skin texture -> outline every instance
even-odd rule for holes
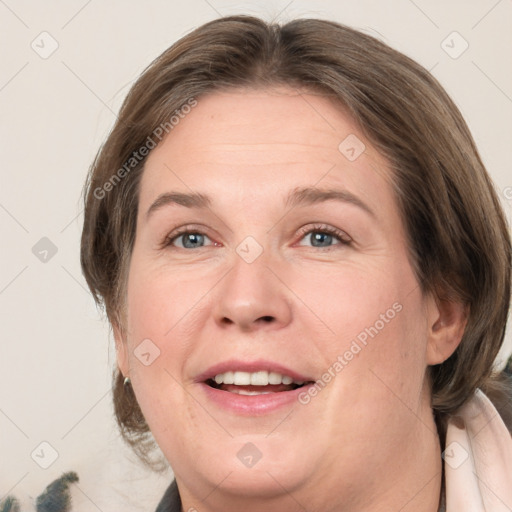
[[[148,157],[141,184],[136,238],[127,282],[126,337],[114,328],[119,366],[124,376],[130,376],[136,396],[153,434],[175,473],[185,511],[299,511],[437,511],[441,481],[441,463],[439,441],[430,405],[426,366],[444,361],[455,349],[463,333],[464,313],[457,304],[439,302],[422,294],[409,260],[403,226],[392,190],[387,165],[341,108],[320,95],[284,89],[221,92],[199,98],[197,106]],[[212,365],[232,358],[247,361],[267,359],[319,380],[360,334],[394,306],[400,310],[306,405],[296,402],[267,414],[246,415],[228,411],[209,400],[195,378]],[[293,207],[284,203],[289,192],[301,187],[350,191],[371,209],[373,215],[351,202],[331,200]],[[212,199],[208,208],[190,208],[172,203],[145,214],[159,195],[171,191],[206,194]],[[190,225],[192,232],[204,234],[204,245],[190,249],[182,247],[183,237],[165,246],[179,228]],[[366,150],[352,162],[337,147],[351,133],[366,145]],[[264,250],[252,263],[247,263],[235,249],[250,235]],[[316,247],[309,231],[320,232],[326,227],[337,228],[348,245],[334,238],[326,247]],[[133,351],[146,338],[159,349],[159,356],[148,366],[141,363]],[[254,443],[262,458],[249,469],[236,455],[246,443]]]

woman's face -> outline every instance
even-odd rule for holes
[[[137,227],[127,286],[127,334],[124,341],[117,335],[119,365],[124,375],[130,376],[138,401],[157,442],[172,465],[183,494],[216,500],[226,496],[282,497],[290,507],[310,494],[321,500],[321,488],[332,489],[347,502],[361,500],[387,484],[436,437],[425,376],[432,329],[439,313],[434,301],[423,297],[409,261],[406,239],[385,160],[372,147],[351,119],[324,97],[285,89],[223,92],[205,96],[148,157],[141,183]]]

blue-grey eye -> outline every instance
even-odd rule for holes
[[[210,244],[205,243],[209,238],[205,235],[199,233],[193,232],[188,232],[182,234],[175,238],[174,244],[179,247],[187,249],[192,249],[205,246]]]
[[[314,247],[321,248],[330,247],[344,242],[338,234],[332,234],[326,231],[320,230],[312,230],[304,235],[299,245],[306,245]]]
[[[351,238],[344,232],[336,228],[329,226],[314,226],[309,229],[303,228],[301,231],[302,238],[300,240],[299,245],[317,248],[329,248],[335,246],[346,246],[351,244]]]
[[[333,236],[327,233],[319,232],[312,232],[308,235],[310,236],[311,245],[315,247],[326,247],[332,245],[333,240]]]

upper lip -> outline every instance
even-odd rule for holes
[[[215,377],[216,375],[228,372],[229,371],[238,371],[251,372],[263,371],[274,372],[291,377],[295,381],[299,381],[306,382],[315,380],[315,379],[307,375],[298,372],[278,363],[266,360],[260,360],[246,361],[231,359],[213,365],[193,379],[197,382],[204,382]]]

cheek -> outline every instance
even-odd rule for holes
[[[304,314],[309,318],[308,327],[317,352],[323,359],[326,372],[330,371],[336,375],[334,387],[339,387],[342,393],[363,398],[364,394],[384,401],[392,394],[386,385],[407,402],[415,403],[422,385],[426,362],[426,329],[422,295],[412,270],[407,263],[396,258],[396,263],[389,261],[387,265],[371,266],[351,266],[335,272],[318,271],[304,272],[301,276],[297,276],[292,288],[305,304]],[[361,391],[361,395],[350,389],[355,384]]]
[[[182,334],[178,337],[176,334],[190,328],[191,325],[197,326],[197,312],[202,309],[201,299],[213,287],[214,279],[197,276],[193,273],[166,267],[158,268],[153,268],[151,263],[146,265],[135,262],[131,269],[128,287],[128,319],[129,331],[134,343],[139,339],[150,338],[162,349],[169,343],[168,339],[173,339],[173,349],[178,351],[182,348],[180,342],[186,343],[189,338]]]
[[[139,405],[158,444],[166,454],[177,450],[172,440],[180,438],[184,424],[193,429],[199,429],[204,418],[198,418],[194,404],[187,397],[187,393],[183,386],[183,366],[193,349],[190,331],[198,329],[197,311],[197,300],[202,294],[196,283],[169,269],[165,271],[153,268],[150,264],[138,260],[133,257],[128,286],[128,342],[133,385]],[[173,413],[179,409],[180,418],[177,422]]]
[[[128,344],[131,370],[134,382],[134,389],[141,390],[153,386],[153,392],[140,398],[139,402],[155,401],[167,391],[172,382],[172,375],[176,375],[176,367],[172,365],[184,358],[180,355],[185,347],[179,345],[187,339],[182,336],[176,336],[176,332],[184,325],[188,306],[192,301],[191,287],[185,286],[170,275],[155,269],[153,264],[144,260],[134,250],[127,287],[127,306]],[[172,352],[167,347],[171,338],[173,342]],[[150,410],[157,404],[150,403]],[[158,380],[158,387],[154,386]],[[159,392],[155,393],[156,388]]]
[[[390,268],[386,271],[358,271],[355,267],[349,272],[323,280],[323,294],[318,289],[311,296],[311,307],[321,311],[322,319],[336,334],[324,337],[320,348],[327,356],[322,380],[328,384],[318,395],[323,424],[333,426],[330,436],[343,442],[350,440],[354,447],[354,455],[380,443],[383,437],[396,440],[414,430],[417,417],[410,411],[418,411],[423,404],[426,334],[421,294],[413,275]],[[341,415],[340,411],[351,411]]]
[[[305,270],[293,278],[292,288],[305,307],[306,318],[315,318],[320,329],[329,331],[329,345],[338,351],[348,347],[351,341],[357,338],[363,343],[387,331],[391,331],[391,327],[401,322],[401,310],[409,299],[408,295],[415,285],[414,277],[402,274],[401,278],[397,278],[393,269],[388,267],[366,266],[352,264],[335,271],[328,269],[315,269]]]

